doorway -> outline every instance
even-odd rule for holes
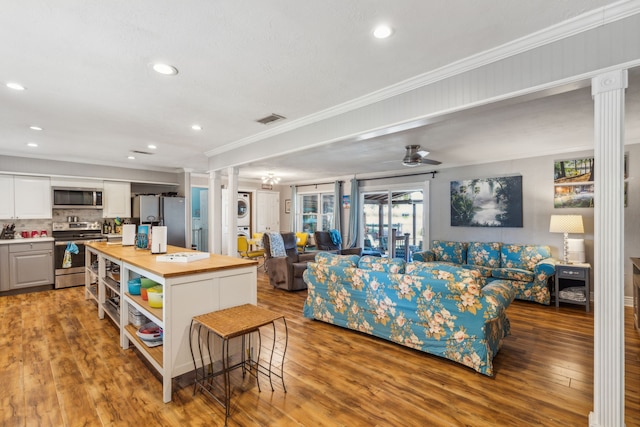
[[[427,234],[427,229],[424,225],[426,220],[424,189],[413,187],[406,188],[364,191],[362,193],[362,223],[363,249],[371,253],[378,253],[384,257],[391,257],[402,258],[410,262],[414,253],[421,250]]]
[[[208,188],[204,187],[192,187],[191,191],[192,235],[192,248],[204,252],[208,252]]]

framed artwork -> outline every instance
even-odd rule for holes
[[[554,162],[554,208],[562,208],[593,207],[594,199],[594,158],[586,158],[558,161]]]
[[[451,226],[482,227],[523,227],[523,213],[522,176],[476,179],[450,182],[451,206]]]
[[[594,208],[594,182],[596,177],[594,175],[594,157],[556,161],[554,163],[554,208]],[[625,153],[624,162],[624,177],[625,181],[624,192],[624,205],[626,208],[627,202],[628,157]]]
[[[286,199],[285,202],[285,212],[286,214],[290,214],[291,210],[291,199]]]
[[[345,209],[349,209],[350,207],[350,196],[348,195],[343,195],[342,206]]]

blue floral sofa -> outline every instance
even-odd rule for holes
[[[466,268],[478,270],[486,282],[497,280],[507,280],[516,290],[516,299],[534,301],[546,305],[550,305],[549,279],[555,275],[555,268],[556,260],[551,257],[551,251],[549,246],[540,245],[508,244],[497,242],[461,242],[432,240],[431,250],[414,254],[413,259],[420,261],[435,261],[451,263]]]
[[[500,348],[503,340],[510,332],[510,324],[505,311],[514,298],[516,292],[506,281],[495,280],[482,288],[480,273],[445,263],[427,262],[409,262],[396,258],[392,259],[369,256],[364,257],[317,253],[314,262],[309,263],[303,277],[309,288],[303,311],[304,316],[379,337],[415,349],[452,360],[489,376],[494,374],[492,361]]]

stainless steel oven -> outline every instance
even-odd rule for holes
[[[65,223],[53,223],[52,235],[55,241],[54,248],[55,288],[64,288],[74,286],[84,285],[85,279],[85,243],[91,241],[105,241],[101,232],[101,224],[98,222],[69,222]],[[67,245],[72,242],[78,247],[78,254],[71,253],[71,264],[68,268],[63,265]]]

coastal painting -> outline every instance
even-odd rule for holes
[[[522,176],[475,179],[450,182],[451,204],[451,226],[480,227],[523,227],[522,184]]]

